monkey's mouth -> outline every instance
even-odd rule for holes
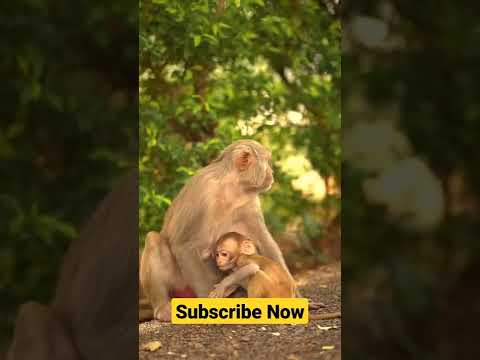
[[[262,192],[265,192],[270,190],[274,182],[274,181],[273,177],[267,177],[264,182],[262,186]]]

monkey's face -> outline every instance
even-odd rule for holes
[[[265,179],[260,191],[263,192],[269,191],[272,186],[274,181],[274,180],[272,167],[271,167],[270,163],[267,163],[265,175]]]
[[[226,271],[230,270],[234,268],[238,257],[239,251],[239,247],[237,241],[233,239],[227,239],[218,245],[215,254],[215,258],[217,266],[221,271]]]

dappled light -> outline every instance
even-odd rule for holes
[[[140,61],[139,82],[140,104],[140,245],[148,231],[160,229],[166,209],[183,185],[200,169],[212,161],[225,146],[240,138],[253,138],[271,150],[275,181],[271,190],[261,197],[267,225],[282,248],[287,247],[286,228],[293,222],[297,223],[294,233],[296,248],[287,255],[287,261],[301,261],[310,257],[315,264],[330,261],[321,243],[332,220],[339,215],[341,196],[339,189],[341,153],[340,144],[341,123],[340,110],[340,20],[329,13],[325,6],[311,0],[297,7],[288,2],[247,1],[237,4],[229,3],[218,8],[199,1],[187,5],[177,1],[160,3],[140,2]]]

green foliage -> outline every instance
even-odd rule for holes
[[[0,298],[0,353],[6,339],[11,332],[18,305],[29,300],[47,302],[51,300],[62,256],[81,225],[86,221],[102,198],[128,169],[135,166],[137,149],[137,33],[137,4],[122,0],[116,2],[111,8],[91,2],[60,3],[47,0],[3,3],[0,30],[5,36],[0,51],[0,68],[2,80],[2,122],[0,126],[0,236],[0,287],[2,291]]]
[[[340,195],[332,192],[325,200],[313,199],[291,185],[299,177],[284,167],[285,162],[293,155],[304,155],[312,168],[324,178],[331,178],[340,185],[340,131],[341,127],[340,108],[340,21],[329,14],[320,2],[265,1],[261,0],[227,2],[202,0],[188,1],[140,0],[140,154],[139,158],[140,180],[140,244],[148,230],[161,228],[164,214],[170,203],[184,183],[200,168],[208,164],[219,151],[234,140],[245,137],[255,138],[273,151],[276,185],[262,199],[267,224],[274,234],[281,234],[294,225],[299,245],[314,253],[320,251],[313,245],[322,235],[323,226],[340,211]]]
[[[411,145],[411,154],[425,163],[441,186],[441,194],[446,207],[435,226],[427,229],[404,226],[404,219],[389,212],[387,206],[376,206],[368,202],[361,185],[373,175],[350,162],[344,165],[343,183],[348,192],[344,198],[342,216],[345,240],[342,254],[343,276],[346,280],[343,301],[355,328],[364,330],[361,337],[356,332],[347,333],[343,343],[348,345],[347,353],[360,354],[351,358],[387,358],[392,359],[417,358],[446,359],[466,357],[476,351],[477,343],[467,335],[476,332],[477,322],[472,320],[472,312],[463,310],[474,308],[478,297],[478,222],[480,170],[477,149],[480,138],[478,119],[480,112],[478,94],[480,53],[475,45],[479,39],[477,28],[478,16],[462,3],[425,1],[415,8],[402,1],[364,1],[350,4],[345,19],[347,26],[358,24],[357,28],[343,38],[349,50],[342,56],[345,106],[343,116],[349,122],[348,127],[377,120],[393,122]],[[412,171],[397,178],[391,191],[413,178],[416,184],[420,177]],[[423,198],[422,204],[432,213],[436,210],[434,201]],[[420,193],[411,192],[406,202],[421,198],[426,189]],[[372,138],[371,143],[380,144],[386,140]],[[359,25],[362,18],[369,20],[369,24]],[[362,312],[355,311],[361,306]]]

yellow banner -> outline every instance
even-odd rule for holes
[[[308,299],[304,298],[174,298],[172,301],[172,315],[171,319],[173,324],[308,324]]]

